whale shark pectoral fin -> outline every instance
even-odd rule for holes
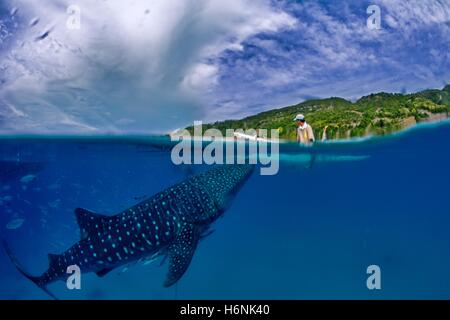
[[[110,217],[102,215],[80,208],[76,208],[75,211],[76,218],[80,229],[81,239],[82,240],[88,237],[92,233],[99,232],[105,220]]]
[[[96,275],[99,277],[103,277],[105,276],[112,271],[113,271],[114,268],[106,268],[101,270],[97,272],[96,271]]]
[[[164,283],[164,287],[169,287],[173,285],[181,278],[188,268],[189,266],[197,246],[200,236],[199,232],[197,231],[195,225],[188,224],[184,226],[179,234],[172,244],[170,245],[168,250],[169,262],[169,270],[166,279]]]

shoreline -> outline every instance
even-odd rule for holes
[[[444,123],[450,123],[450,117],[445,113],[439,113],[431,115],[427,118],[418,121],[415,119],[402,127],[401,129],[384,134],[368,134],[354,137],[331,139],[321,140],[317,139],[315,143],[321,143],[325,144],[330,143],[337,143],[354,142],[365,141],[377,138],[384,138],[398,135],[418,128],[434,126]],[[230,137],[214,138],[218,141],[231,142],[242,142],[253,141],[284,144],[297,143],[297,140],[280,139],[276,141],[269,139],[257,137],[257,138],[248,136],[248,139],[237,139],[234,137]],[[183,138],[191,141],[195,141],[212,142],[211,138],[206,138],[189,137],[191,138]],[[166,136],[170,137],[171,133]]]
[[[62,141],[67,140],[71,140],[93,142],[101,140],[134,141],[140,141],[145,142],[149,141],[154,142],[157,140],[164,143],[175,143],[178,141],[170,141],[170,134],[110,134],[106,133],[102,134],[40,134],[31,133],[5,134],[0,133],[0,141],[15,140],[19,140],[23,141],[28,140],[58,140]],[[384,138],[394,136],[418,129],[450,124],[450,117],[447,117],[436,120],[422,121],[406,126],[400,130],[382,135],[378,135],[370,134],[362,136],[348,138],[330,139],[323,141],[316,140],[316,143],[337,143],[361,141],[365,141],[376,138]],[[295,140],[280,139],[277,141],[281,144],[292,143],[296,143]],[[220,139],[227,142],[237,141],[233,138],[228,137]],[[273,142],[269,139],[266,139],[260,138],[260,141]],[[200,139],[190,138],[192,141]],[[247,141],[242,139],[242,142]]]

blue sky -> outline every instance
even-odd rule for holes
[[[450,81],[450,0],[309,1],[185,0],[136,0],[127,4],[122,1],[84,0],[73,1],[63,0],[5,0],[0,5],[0,133],[156,133],[165,132],[191,124],[195,120],[211,121],[241,117],[269,109],[294,104],[306,99],[336,96],[352,99],[374,92],[411,92],[429,88],[440,88]],[[366,26],[368,5],[378,5],[381,10],[381,30],[372,30]],[[80,9],[80,29],[67,29],[67,7],[75,3]]]

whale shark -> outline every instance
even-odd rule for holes
[[[229,207],[233,199],[254,169],[254,165],[221,165],[193,176],[115,215],[110,216],[96,213],[80,208],[74,210],[80,230],[80,240],[62,254],[48,254],[49,267],[41,276],[34,276],[25,271],[5,241],[3,243],[6,252],[19,272],[52,297],[57,298],[46,288],[49,284],[67,278],[67,267],[77,265],[82,272],[95,272],[98,276],[103,277],[116,268],[140,261],[149,261],[161,256],[167,257],[169,265],[164,287],[171,287],[184,275],[189,266],[200,240],[211,233],[210,227]]]

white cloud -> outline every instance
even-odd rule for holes
[[[394,92],[422,90],[426,88],[437,88],[450,81],[449,55],[450,21],[450,3],[446,0],[391,0],[373,1],[381,7],[382,30],[369,30],[366,23],[368,17],[366,10],[368,3],[355,0],[347,2],[331,2],[326,5],[320,2],[306,1],[287,4],[287,12],[294,12],[299,21],[293,30],[278,36],[252,39],[248,42],[251,54],[243,57],[232,54],[228,58],[230,66],[218,84],[219,96],[217,107],[221,111],[213,113],[224,118],[235,118],[241,105],[240,115],[293,104],[312,97],[322,97],[339,96],[350,99],[354,99],[370,93],[382,91]]]
[[[131,2],[119,1],[82,0],[76,2],[81,10],[81,30],[71,30],[66,27],[66,8],[74,2],[66,0],[29,1],[17,0],[10,3],[18,9],[24,27],[15,44],[10,50],[2,53],[0,67],[7,82],[0,87],[0,109],[7,105],[12,106],[16,112],[9,112],[0,125],[0,131],[12,131],[53,132],[108,131],[160,132],[185,125],[187,120],[202,117],[207,102],[202,99],[204,93],[217,83],[218,66],[208,62],[225,50],[242,50],[241,43],[248,38],[261,32],[272,32],[295,25],[295,20],[284,12],[273,9],[268,1],[228,0],[155,0],[151,1],[137,0]],[[40,21],[34,26],[29,22],[36,18]]]
[[[200,64],[195,65],[189,70],[186,76],[183,80],[182,86],[184,90],[191,91],[197,91],[206,89],[211,90],[217,83],[218,72],[218,68],[216,65],[200,63]]]
[[[383,19],[385,19],[390,27],[394,28],[398,28],[408,32],[422,28],[425,26],[435,24],[443,24],[450,21],[450,3],[446,0],[411,0],[407,1],[399,0],[378,0],[383,10]]]

